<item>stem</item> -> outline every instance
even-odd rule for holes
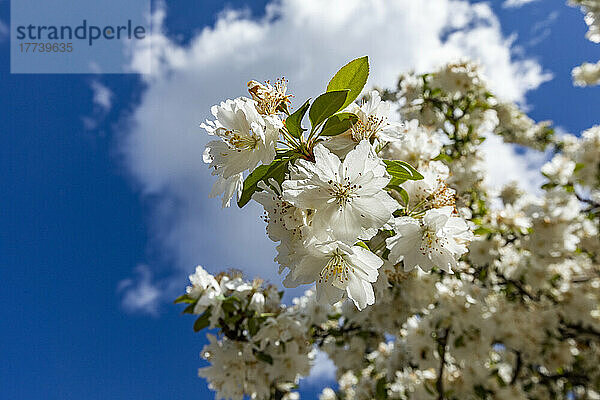
[[[318,130],[326,121],[326,120],[317,125],[312,127],[309,135],[307,141],[308,146],[312,149],[314,140],[312,139],[315,139],[319,136],[313,136],[316,134]]]
[[[297,148],[301,147],[301,142],[300,142],[289,133],[285,127],[283,128],[285,129],[280,129],[280,130],[285,140],[294,145],[293,146],[289,146],[293,148]]]
[[[522,356],[520,351],[515,351],[516,357],[516,362],[515,367],[512,378],[510,384],[514,385],[517,379],[523,364]]]
[[[438,353],[440,357],[440,363],[438,371],[438,378],[436,383],[436,387],[438,394],[438,400],[444,400],[445,398],[444,393],[443,376],[445,364],[445,360],[446,348],[447,343],[449,334],[449,328],[446,328],[442,336],[437,339],[438,345]]]
[[[420,216],[420,214],[425,211],[420,209],[425,205],[428,200],[428,198],[426,198],[411,208],[409,209],[407,203],[407,213],[408,215],[416,218]]]

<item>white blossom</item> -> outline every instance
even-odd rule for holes
[[[207,308],[213,306],[218,307],[220,303],[219,297],[222,293],[221,287],[214,277],[200,266],[197,266],[194,274],[189,276],[189,278],[191,285],[187,287],[186,291],[189,297],[193,298],[198,300],[194,308],[194,314],[202,314]]]
[[[390,250],[390,258],[396,262],[403,261],[405,270],[409,271],[416,267],[420,268],[425,271],[430,271],[434,266],[450,273],[457,265],[457,259],[467,251],[466,245],[473,237],[467,224],[460,218],[452,215],[453,209],[450,205],[441,208],[428,210],[421,221],[410,217],[400,217],[394,219],[393,226],[396,235],[386,240],[387,246]]]
[[[374,153],[368,141],[363,141],[342,160],[320,144],[314,148],[315,163],[299,159],[291,170],[290,179],[283,182],[283,199],[299,208],[315,210],[312,219],[312,233],[319,237],[329,234],[334,238],[351,244],[360,239],[367,239],[374,235],[377,229],[389,221],[398,205],[383,189],[390,181],[385,165]]]
[[[246,98],[238,98],[233,100],[228,100],[212,107],[211,111],[216,120],[212,121],[208,120],[200,125],[211,135],[218,136],[221,140],[213,140],[207,144],[202,158],[213,170],[213,175],[218,175],[219,179],[213,189],[212,196],[225,192],[223,199],[224,205],[241,189],[240,181],[242,172],[254,169],[259,163],[268,164],[275,158],[275,145],[282,122],[275,116],[262,117],[258,112],[254,101]]]
[[[359,143],[364,140],[383,142],[383,143],[396,141],[400,139],[402,135],[402,125],[389,120],[390,108],[390,102],[382,101],[378,91],[374,90],[369,93],[369,99],[360,106],[354,103],[350,104],[344,111],[356,114],[358,118],[357,122],[353,127],[343,134],[335,136],[324,142],[324,145],[337,155],[343,158]]]
[[[401,160],[407,162],[415,167],[433,159],[439,155],[442,148],[442,144],[440,136],[435,132],[425,127],[419,125],[419,121],[415,119],[407,122],[403,125],[401,133],[400,140],[390,142],[383,150],[382,157],[395,160]]]
[[[583,63],[582,65],[575,67],[572,71],[573,82],[577,86],[591,86],[600,84],[600,60],[596,63]]]
[[[359,246],[349,246],[341,242],[328,242],[308,245],[308,251],[300,263],[293,268],[284,281],[285,287],[295,287],[301,284],[316,282],[317,301],[323,300],[331,304],[339,301],[344,293],[351,299],[359,310],[363,309],[368,305],[374,304],[375,298],[372,285],[378,278],[378,269],[383,265],[383,261],[370,251]]]
[[[335,392],[330,388],[324,388],[319,396],[319,400],[336,400],[337,398]]]
[[[575,162],[564,156],[560,154],[558,154],[553,157],[551,161],[542,166],[541,172],[550,179],[558,184],[564,185],[568,183],[575,169]]]

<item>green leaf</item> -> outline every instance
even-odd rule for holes
[[[353,245],[361,247],[367,250],[371,251],[367,244],[362,241],[358,241]]]
[[[259,351],[255,352],[255,357],[259,360],[265,362],[269,364],[273,364],[273,359],[270,355],[263,352],[262,352]]]
[[[302,120],[308,109],[310,104],[310,98],[299,108],[285,120],[285,125],[289,133],[296,138],[300,138],[306,129],[302,128],[301,124]]]
[[[388,398],[386,387],[386,380],[385,378],[381,378],[377,381],[376,386],[376,390],[375,399],[378,400],[384,400]]]
[[[388,187],[395,188],[395,187],[400,185],[405,182],[406,182],[407,179],[403,178],[392,177],[390,181],[387,186]]]
[[[404,206],[407,206],[409,203],[409,195],[407,191],[403,188],[397,185],[392,185],[391,182],[385,187],[388,189],[397,191],[398,193],[401,197],[403,202],[404,202]]]
[[[233,295],[227,297],[222,301],[221,306],[224,311],[228,313],[235,313],[238,307],[241,303],[240,299]]]
[[[394,178],[408,180],[420,180],[424,177],[413,167],[409,164],[403,161],[393,160],[383,160],[387,167],[387,172]]]
[[[193,298],[192,298],[187,294],[186,294],[179,296],[176,300],[175,298],[174,304],[183,303],[194,303],[198,300]]]
[[[250,336],[254,336],[259,331],[260,327],[260,323],[258,319],[256,318],[250,318],[248,321],[248,329]]]
[[[436,95],[442,94],[442,90],[439,88],[435,88],[432,90],[431,91],[429,95],[433,97],[438,96]]]
[[[485,280],[488,274],[488,270],[487,267],[483,267],[485,268],[482,268],[478,275],[478,279],[482,280],[481,281]]]
[[[334,115],[327,119],[323,128],[321,132],[320,131],[320,136],[333,136],[338,135],[345,132],[349,129],[358,121],[358,116],[353,113],[342,112]]]
[[[313,129],[342,108],[349,92],[349,89],[344,89],[346,90],[332,91],[324,93],[317,97],[311,106],[309,112],[309,116]]]
[[[182,314],[194,314],[194,310],[196,305],[196,303],[192,303],[194,304],[189,304],[182,312]]]
[[[473,233],[476,235],[482,236],[485,235],[492,233],[493,233],[493,230],[487,227],[481,226],[480,226],[474,230]]]
[[[258,182],[263,181],[267,183],[269,178],[275,179],[278,183],[282,183],[285,178],[288,166],[288,163],[292,158],[286,159],[276,159],[271,164],[258,166],[252,173],[248,175],[244,181],[242,193],[237,205],[241,208],[248,203],[254,193],[261,190],[258,186]]]
[[[364,56],[356,59],[350,62],[341,68],[329,82],[327,88],[327,92],[337,91],[347,89],[350,91],[341,108],[345,107],[354,101],[361,93],[367,81],[369,74],[369,66],[368,57]]]
[[[440,153],[440,154],[433,159],[433,160],[438,161],[452,162],[452,157],[444,153]]]
[[[432,388],[430,383],[426,381],[424,385],[425,390],[430,394],[433,396],[435,396],[437,394],[435,390]]]
[[[454,340],[454,346],[458,348],[458,347],[462,347],[465,346],[465,342],[464,335],[460,335],[459,337]]]
[[[280,160],[280,159],[284,159],[292,157],[297,152],[294,150],[289,150],[279,149],[281,150],[277,150],[275,159]]]
[[[193,328],[195,333],[209,326],[210,322],[211,310],[209,309],[203,313],[195,322]]]
[[[549,190],[558,186],[558,184],[549,182],[544,184],[541,187],[541,189],[545,190]]]

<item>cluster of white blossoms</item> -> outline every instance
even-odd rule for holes
[[[600,60],[595,63],[584,63],[580,66],[576,67],[572,70],[573,81],[576,86],[590,86],[600,84]]]
[[[201,125],[209,134],[221,138],[208,143],[203,157],[218,177],[212,194],[222,194],[225,206],[236,196],[241,207],[251,198],[264,206],[268,237],[279,243],[276,260],[287,275],[283,283],[287,287],[316,283],[317,301],[333,304],[345,297],[351,299],[359,310],[376,303],[373,285],[385,260],[396,263],[404,259],[406,271],[418,267],[426,271],[437,268],[450,273],[471,239],[470,229],[454,207],[454,191],[442,188],[449,173],[428,172],[422,175],[401,157],[408,151],[417,152],[423,146],[430,147],[429,156],[439,155],[440,146],[414,121],[404,124],[390,120],[390,103],[382,101],[378,92],[374,90],[360,106],[354,102],[365,84],[368,74],[368,60],[364,57],[345,65],[329,83],[327,90],[311,104],[307,102],[291,115],[288,109],[289,98],[283,79],[274,86],[251,81],[248,85],[251,97],[228,100],[211,108],[215,119]],[[311,125],[309,133],[305,135],[302,120],[307,111]]]
[[[189,304],[184,312],[198,315],[193,329],[216,328],[200,355],[210,364],[199,371],[220,399],[298,399],[299,378],[308,375],[317,351],[324,352],[336,365],[337,389],[324,388],[320,400],[401,399],[405,400],[600,399],[600,127],[594,126],[579,135],[555,135],[549,122],[534,122],[516,105],[499,101],[489,90],[478,65],[463,60],[446,65],[428,74],[402,74],[397,89],[370,93],[362,104],[353,103],[365,85],[368,66],[364,58],[348,63],[330,82],[326,93],[290,112],[284,81],[271,85],[249,82],[250,97],[227,101],[213,108],[215,119],[202,126],[219,140],[208,144],[205,157],[217,176],[214,193],[223,194],[224,205],[236,198],[240,207],[252,199],[264,206],[267,236],[277,244],[277,262],[286,287],[314,284],[313,288],[287,306],[275,286],[245,281],[238,272],[211,275],[199,266],[187,291],[176,302]],[[496,133],[506,142],[553,154],[540,171],[547,180],[541,188],[521,188],[517,181],[499,189],[489,187],[479,147],[485,138]],[[304,129],[301,121],[307,112],[312,128]]]
[[[569,0],[569,4],[573,6],[579,6],[585,15],[584,19],[589,28],[585,38],[596,44],[600,43],[600,0]],[[580,66],[576,67],[572,70],[572,75],[575,86],[591,86],[600,84],[600,61],[594,63],[584,63]]]
[[[281,304],[281,294],[274,285],[265,285],[259,280],[248,282],[243,280],[238,272],[223,273],[214,277],[198,265],[194,274],[189,277],[191,284],[184,295],[178,298],[175,302],[189,304],[183,312],[199,315],[194,325],[195,332],[207,328],[219,328],[220,336],[208,335],[209,342],[203,349],[200,356],[211,364],[199,370],[199,376],[208,380],[210,388],[215,391],[217,397],[242,400],[245,395],[253,394],[253,398],[265,399],[276,398],[291,400],[295,398],[291,390],[298,382],[299,377],[309,373],[314,351],[309,341],[308,326],[298,307],[286,307]]]
[[[589,30],[586,34],[586,38],[595,43],[600,43],[600,0],[569,0],[569,4],[573,6],[579,6],[585,14],[585,21],[588,26]]]

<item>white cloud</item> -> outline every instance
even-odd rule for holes
[[[118,285],[118,291],[123,293],[122,305],[126,311],[134,313],[143,313],[152,315],[156,315],[162,291],[153,283],[153,275],[150,269],[144,265],[138,265],[135,270],[135,278],[130,278],[120,281]]]
[[[551,27],[556,21],[558,19],[559,13],[558,11],[553,11],[545,18],[535,23],[531,29],[531,33],[532,37],[526,42],[528,47],[535,46],[543,41],[549,37],[551,33]]]
[[[106,113],[111,110],[112,104],[113,92],[107,87],[100,82],[96,80],[91,82],[91,86],[93,93],[93,100],[94,104],[100,108],[102,112]]]
[[[503,186],[513,181],[519,182],[519,186],[531,193],[539,193],[541,185],[544,183],[544,179],[540,172],[541,166],[546,162],[548,157],[546,153],[522,148],[522,153],[518,153],[517,146],[503,143],[501,138],[496,135],[489,135],[481,147],[485,161],[486,177],[486,183],[493,189],[499,189]]]
[[[297,104],[324,91],[327,81],[339,67],[357,56],[369,55],[371,63],[369,86],[392,87],[400,72],[408,70],[423,72],[449,60],[464,56],[481,61],[494,91],[506,100],[522,101],[526,92],[549,78],[536,61],[529,59],[515,60],[512,48],[513,39],[502,36],[499,22],[488,4],[472,4],[463,0],[337,0],[325,2],[317,0],[283,0],[269,5],[265,17],[254,21],[246,13],[222,12],[213,27],[206,27],[185,46],[176,43],[161,29],[165,11],[160,9],[154,16],[154,26],[159,28],[151,40],[152,74],[142,76],[147,87],[138,106],[128,117],[127,124],[130,128],[119,137],[119,148],[125,164],[145,197],[153,204],[153,245],[175,268],[175,275],[182,278],[174,285],[180,292],[185,284],[183,277],[199,262],[214,272],[232,267],[244,269],[251,277],[259,275],[280,283],[273,260],[275,245],[267,239],[259,217],[262,211],[257,205],[221,210],[219,201],[207,197],[214,180],[200,158],[207,137],[198,126],[209,114],[210,107],[226,98],[244,95],[245,84],[249,79],[266,80],[286,75]],[[147,59],[149,48],[138,48],[137,69],[143,71],[141,60]]]
[[[309,376],[303,379],[303,383],[315,386],[323,386],[329,382],[333,384],[335,383],[335,375],[337,368],[333,362],[325,352],[318,350],[312,363],[312,367]]]
[[[105,118],[111,109],[112,107],[112,102],[114,94],[109,88],[97,80],[92,80],[90,85],[93,95],[92,99],[94,107],[92,115],[85,116],[81,117],[81,120],[85,129],[89,131],[95,130]]]
[[[523,6],[534,2],[539,0],[505,0],[503,4],[501,5],[505,8],[519,8]]]

